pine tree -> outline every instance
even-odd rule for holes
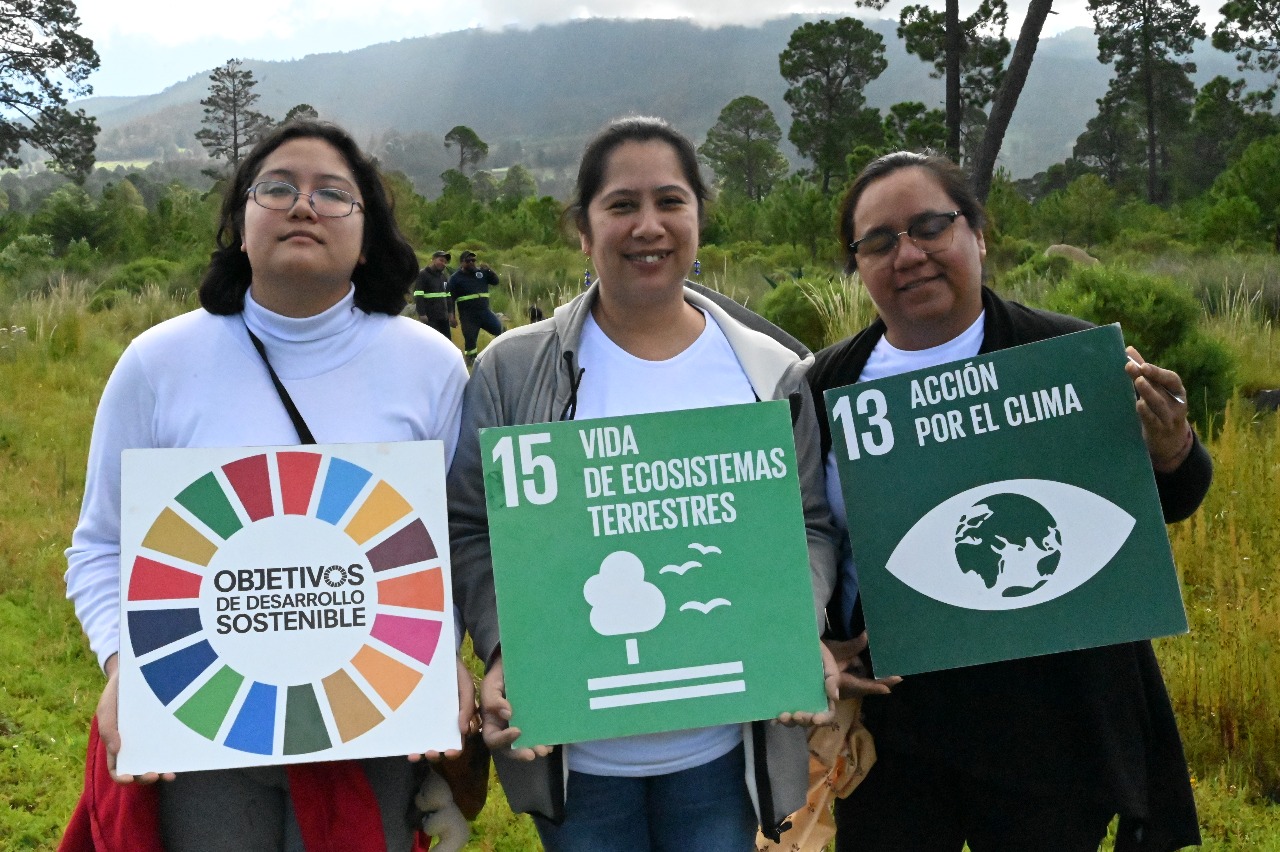
[[[964,148],[963,137],[968,134],[976,142],[986,124],[985,109],[1003,80],[1004,62],[1010,51],[1010,44],[1004,33],[1008,15],[1005,0],[982,0],[973,14],[963,20],[958,17],[958,0],[948,0],[945,11],[938,11],[923,5],[906,6],[902,11],[897,32],[908,52],[933,65],[932,77],[947,79],[947,147],[952,156],[958,158]]]
[[[1189,110],[1184,98],[1170,97],[1170,92],[1184,92],[1183,79],[1196,71],[1194,63],[1177,61],[1176,57],[1190,53],[1196,40],[1205,38],[1204,28],[1197,20],[1198,8],[1188,0],[1089,0],[1089,9],[1094,12],[1100,62],[1114,64],[1116,75],[1112,83],[1114,89],[1134,92],[1133,100],[1142,106],[1146,147],[1146,193],[1149,204],[1165,200],[1161,177],[1163,163],[1167,163],[1167,145],[1162,146],[1161,136],[1172,132],[1181,124],[1184,128]]]
[[[1213,31],[1212,43],[1215,48],[1235,55],[1241,70],[1255,68],[1264,72],[1280,74],[1280,0],[1229,0],[1218,10],[1222,18]]]
[[[487,143],[483,142],[473,129],[464,125],[459,125],[452,128],[444,137],[444,144],[446,149],[452,148],[456,144],[459,150],[459,162],[458,171],[465,173],[467,166],[477,166],[487,157],[489,149]]]
[[[747,95],[734,99],[722,109],[716,123],[709,131],[699,153],[712,167],[727,192],[758,201],[766,195],[775,183],[787,175],[788,163],[778,148],[782,133],[769,106],[758,98]]]
[[[194,135],[214,159],[224,159],[227,163],[227,171],[234,172],[243,156],[274,124],[267,115],[251,109],[261,96],[253,92],[256,82],[251,71],[243,69],[241,60],[232,58],[210,74],[211,84],[208,97],[200,101],[204,109],[203,128]],[[224,176],[218,169],[207,169],[205,173],[216,178]]]
[[[844,171],[845,157],[858,143],[880,145],[883,131],[879,111],[865,107],[864,88],[886,69],[882,37],[852,17],[835,20],[806,23],[792,33],[787,47],[779,56],[780,72],[790,85],[783,98],[792,107],[792,123],[788,137],[800,152],[810,158],[821,177],[821,189],[824,194],[830,190],[831,177]]]

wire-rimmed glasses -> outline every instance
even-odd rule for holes
[[[250,188],[246,193],[261,207],[271,210],[289,210],[295,205],[299,196],[307,197],[310,207],[319,216],[330,218],[348,217],[358,206],[363,211],[363,205],[348,192],[335,188],[319,188],[308,194],[283,181],[268,180],[259,182]]]
[[[958,210],[949,212],[930,212],[922,214],[909,224],[907,230],[895,233],[889,228],[874,229],[849,245],[852,251],[861,258],[878,259],[888,256],[898,244],[901,237],[905,236],[921,251],[928,254],[946,249],[952,244],[955,231],[951,226],[963,212]]]

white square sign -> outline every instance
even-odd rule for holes
[[[116,768],[123,773],[184,771],[397,755],[459,747],[454,618],[449,566],[444,449],[440,441],[247,448],[129,450],[122,456],[120,722],[122,748]]]

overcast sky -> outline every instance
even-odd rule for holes
[[[566,4],[560,0],[474,0],[464,5],[452,0],[222,0],[214,4],[176,3],[171,0],[77,0],[82,34],[92,39],[101,59],[100,69],[89,79],[96,95],[148,95],[235,58],[284,61],[311,54],[353,50],[373,44],[472,28],[530,27],[580,18],[685,18],[709,26],[758,23],[764,19],[795,13],[896,17],[902,2],[892,2],[883,13],[870,13],[852,6],[834,7],[810,0],[650,0],[637,12],[635,0],[588,0]],[[1044,36],[1077,26],[1093,27],[1086,0],[1057,0],[1045,28]],[[1017,37],[1025,2],[1011,0],[1008,37]],[[961,14],[969,14],[978,0],[961,0]],[[928,1],[941,8],[941,0]]]

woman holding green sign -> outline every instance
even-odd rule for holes
[[[478,430],[484,428],[791,399],[812,577],[819,605],[828,597],[834,572],[833,530],[822,490],[814,410],[803,385],[804,349],[742,306],[684,280],[696,257],[706,192],[692,143],[658,118],[626,118],[610,123],[587,146],[580,167],[575,201],[569,211],[598,274],[595,284],[548,319],[503,335],[479,355],[465,398],[459,448],[449,478],[455,591],[479,656],[489,667],[481,691],[485,734],[513,811],[532,812],[543,842],[549,850],[591,850],[697,849],[701,852],[750,852],[759,826],[775,837],[782,820],[804,802],[807,760],[804,731],[768,721],[513,750],[512,706],[507,702]]]
[[[86,787],[63,849],[262,850],[334,849],[409,852],[415,842],[411,813],[420,775],[405,756],[174,773],[118,774],[115,761],[122,745],[117,720],[121,634],[121,455],[129,449],[263,446],[323,442],[443,441],[448,456],[456,442],[465,368],[458,350],[426,326],[398,317],[418,266],[412,249],[398,229],[377,168],[347,133],[333,124],[298,120],[273,129],[241,162],[226,189],[214,253],[199,290],[202,308],[158,325],[133,340],[112,373],[97,411],[81,515],[68,550],[67,592],[106,676],[91,737]],[[472,716],[471,680],[460,665],[461,730],[466,731]],[[435,364],[405,383],[401,365]]]
[[[1163,852],[1199,842],[1195,807],[1176,723],[1152,647],[1145,641],[907,676],[885,696],[873,696],[864,703],[865,722],[876,739],[878,760],[862,784],[836,806],[838,851],[939,850],[1055,850],[1081,852],[1096,850],[1117,813],[1120,818],[1115,849]],[[861,333],[820,353],[810,379],[820,409],[825,390],[929,367],[1085,329],[1089,323],[1008,302],[983,285],[985,211],[959,168],[945,159],[900,151],[872,161],[854,182],[840,207],[839,230],[850,273],[857,271],[880,316]],[[1199,506],[1211,479],[1211,461],[1187,421],[1186,390],[1176,373],[1148,364],[1130,347],[1129,373],[1166,521],[1183,520]],[[834,628],[851,636],[863,630],[852,562],[846,559],[830,615]],[[832,456],[828,454],[828,494],[843,507]],[[824,451],[832,445],[823,419]]]

